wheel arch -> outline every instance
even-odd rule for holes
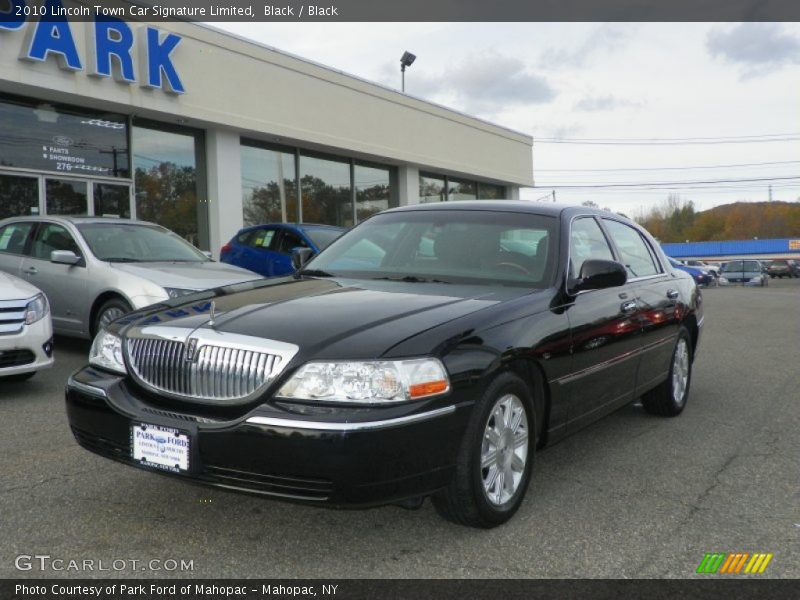
[[[123,294],[117,291],[111,290],[106,290],[97,296],[91,307],[89,315],[89,321],[87,329],[91,338],[94,338],[97,333],[95,330],[95,321],[98,313],[103,304],[112,299],[120,299],[130,306],[134,304]]]
[[[534,360],[517,357],[513,357],[503,363],[501,371],[514,373],[524,381],[530,391],[533,400],[537,427],[537,434],[536,447],[540,448],[546,444],[546,437],[550,415],[551,399],[550,391],[546,383],[545,373],[540,365]]]

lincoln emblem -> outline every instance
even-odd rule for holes
[[[198,340],[197,338],[191,338],[186,342],[186,348],[185,359],[187,362],[191,362],[195,361],[197,348]]]

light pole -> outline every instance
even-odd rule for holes
[[[407,51],[405,51],[400,60],[401,68],[401,78],[402,92],[405,93],[405,71],[406,67],[411,66],[416,59],[415,55]]]

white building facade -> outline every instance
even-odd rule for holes
[[[519,188],[533,184],[532,139],[527,136],[205,26],[183,22],[150,24],[111,20],[102,22],[1,22],[0,32],[0,218],[24,214],[96,214],[151,220],[174,230],[203,249],[215,252],[243,225],[277,221],[326,223],[348,227],[380,210],[399,205],[459,199],[518,198]]]

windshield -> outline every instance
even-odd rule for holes
[[[320,251],[326,248],[337,239],[340,237],[345,230],[344,229],[324,228],[303,228],[304,231],[314,244]]]
[[[208,262],[208,258],[193,246],[177,235],[160,226],[128,223],[91,223],[79,224],[78,228],[93,253],[99,260],[111,262]]]
[[[554,270],[556,218],[530,214],[483,211],[423,210],[380,214],[366,221],[344,235],[309,263],[308,271],[313,274],[360,278],[457,283],[514,285],[532,287],[544,287],[549,285]]]

